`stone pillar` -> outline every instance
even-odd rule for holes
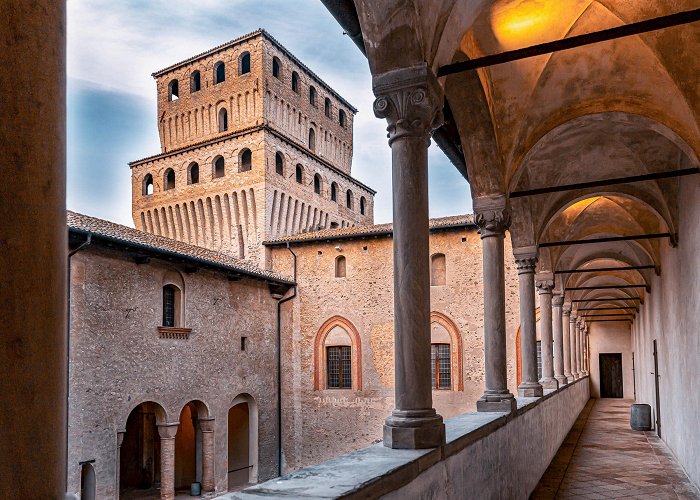
[[[161,495],[161,500],[173,500],[175,495],[175,437],[180,423],[165,424],[158,425],[158,430],[160,438],[161,478],[161,485],[160,489]]]
[[[559,383],[554,377],[553,323],[552,320],[552,289],[554,286],[554,275],[550,272],[545,273],[538,273],[535,280],[536,286],[539,292],[540,302],[541,347],[542,363],[542,379],[539,381],[544,389],[558,389]]]
[[[575,324],[575,362],[576,376],[579,380],[583,375],[581,368],[581,341],[580,343],[581,335],[581,319],[579,315]]]
[[[199,423],[202,434],[202,490],[206,492],[214,491],[215,487],[214,479],[215,461],[214,433],[215,421],[213,417],[199,418]]]
[[[571,370],[573,379],[576,380],[579,378],[576,367],[576,362],[577,340],[576,333],[577,315],[572,312],[570,316],[569,335],[570,333],[570,348]]]
[[[587,336],[588,332],[588,327],[585,321],[582,325],[581,345],[582,359],[582,371],[584,376],[589,376],[588,369],[588,355],[586,341]]]
[[[520,321],[522,368],[522,381],[518,388],[518,395],[522,397],[539,397],[543,395],[543,388],[538,381],[537,366],[535,293],[534,273],[537,261],[537,250],[535,246],[526,248],[514,249],[515,262],[518,270],[520,305]]]
[[[122,445],[125,433],[125,430],[117,432],[117,442],[116,461],[115,468],[116,472],[115,476],[115,492],[114,499],[118,500],[120,496],[120,467],[121,445]]]
[[[374,112],[377,118],[387,118],[389,142],[392,152],[394,301],[395,380],[395,408],[385,422],[383,433],[385,446],[393,448],[414,449],[438,447],[445,442],[443,419],[432,406],[430,343],[430,301],[428,199],[428,149],[431,133],[442,121],[443,95],[435,76],[426,64],[416,66],[392,71],[373,77],[373,90],[377,98],[374,103]]]
[[[65,0],[0,1],[0,60],[3,70],[0,74],[0,146],[3,162],[0,190],[0,311],[2,334],[0,392],[4,398],[0,414],[0,498],[63,498],[66,490],[67,303],[67,234],[65,210],[66,164]]]
[[[563,337],[562,312],[562,308],[564,296],[560,294],[554,294],[552,300],[552,319],[554,358],[554,375],[559,387],[564,386],[567,382],[567,378],[564,373],[564,360]]]
[[[570,321],[571,309],[571,304],[567,303],[563,305],[562,312],[562,328],[563,350],[564,374],[567,384],[572,383],[574,380],[571,361],[571,342],[570,329],[571,325]]]
[[[482,243],[484,302],[484,324],[485,392],[477,402],[477,412],[514,412],[517,407],[514,395],[508,390],[507,383],[505,296],[504,244],[505,232],[510,224],[510,212],[504,195],[476,197],[473,201],[475,222],[478,227]]]

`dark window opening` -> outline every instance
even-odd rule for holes
[[[244,149],[240,157],[240,167],[239,171],[242,172],[250,171],[252,168],[252,153],[250,149]]]
[[[325,116],[329,118],[331,117],[331,102],[329,98],[325,98],[324,107]]]
[[[151,174],[147,174],[144,178],[143,183],[142,194],[145,195],[152,195],[154,191],[153,178]]]
[[[450,348],[450,344],[431,344],[431,367],[432,389],[447,390],[451,389],[451,369]]]
[[[175,327],[175,299],[176,291],[175,286],[171,285],[165,285],[163,288],[163,326],[168,327]]]
[[[360,200],[360,213],[361,215],[365,215],[366,209],[366,199],[363,197],[361,197]]]
[[[178,100],[179,96],[178,84],[178,80],[174,79],[169,82],[168,89],[168,97],[169,101],[173,101]]]
[[[327,385],[328,389],[348,389],[352,387],[352,381],[351,368],[352,364],[351,355],[351,346],[330,346],[326,347],[327,369],[328,378]]]
[[[311,128],[310,130],[309,128],[308,142],[308,146],[311,151],[315,151],[316,141],[315,136],[315,132],[313,128]]]
[[[214,84],[217,84],[225,81],[225,64],[222,62],[217,62],[214,66]]]
[[[321,178],[319,174],[314,175],[314,191],[317,195],[321,193]]]
[[[246,345],[247,337],[243,336],[241,338],[241,351],[245,351],[246,349]]]
[[[296,169],[296,182],[302,184],[303,182],[303,167],[299,164],[297,164]]]
[[[279,79],[280,77],[280,69],[281,65],[279,59],[276,57],[273,58],[272,67],[272,76]]]
[[[340,126],[344,128],[346,125],[346,115],[344,111],[345,110],[339,110],[339,122]]]
[[[352,208],[353,195],[351,190],[348,190],[346,194],[346,206],[348,209],[352,209],[353,207]]]
[[[293,91],[299,93],[299,76],[297,72],[293,72],[292,75],[291,83],[292,89]]]
[[[282,154],[283,153],[277,152],[275,156],[275,161],[276,173],[280,175],[284,175],[284,160]]]
[[[336,183],[334,181],[331,186],[331,201],[337,201],[337,193],[338,187]]]
[[[240,69],[239,74],[241,75],[245,74],[250,73],[251,69],[251,60],[250,53],[245,52],[241,57],[240,60]]]
[[[222,107],[219,111],[218,118],[218,126],[219,132],[223,132],[228,130],[227,110],[223,108]]]
[[[219,156],[214,162],[214,168],[213,177],[215,178],[219,178],[224,176],[225,174],[225,168],[224,161],[223,157]]]
[[[176,188],[175,187],[175,174],[173,170],[174,169],[168,169],[166,172],[164,181],[164,190],[168,190]]]
[[[189,173],[188,178],[189,184],[197,184],[199,181],[199,165],[196,163],[192,163],[189,168]]]
[[[200,90],[201,90],[201,76],[199,71],[194,71],[191,75],[190,80],[191,88],[191,92],[196,92]]]
[[[315,87],[311,86],[310,85],[309,92],[309,102],[312,106],[316,106],[316,91]]]

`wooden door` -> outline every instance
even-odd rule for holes
[[[600,378],[600,394],[601,398],[623,398],[622,364],[622,353],[601,353],[599,356]]]

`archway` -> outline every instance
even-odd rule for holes
[[[326,341],[329,334],[338,327],[341,331],[345,333],[350,341],[350,360],[351,380],[350,389],[357,391],[362,390],[362,351],[360,334],[354,325],[348,320],[340,316],[333,316],[327,320],[320,328],[316,336],[314,344],[314,390],[322,390],[327,388],[327,362]]]
[[[258,468],[258,414],[257,405],[253,397],[247,394],[241,394],[234,399],[228,413],[227,427],[228,431],[228,490],[234,489],[247,484],[253,484],[257,482]]]
[[[157,424],[166,422],[166,416],[164,410],[158,403],[150,402],[144,402],[135,407],[128,416],[123,440],[120,450],[120,471],[119,486],[121,498],[128,498],[134,495],[134,490],[147,490],[155,487],[156,483],[160,483],[160,440],[157,428]]]
[[[96,496],[96,485],[95,470],[91,463],[83,463],[81,467],[81,500],[95,500]]]
[[[180,414],[178,431],[175,437],[175,489],[189,491],[193,482],[202,482],[202,465],[203,453],[202,432],[199,420],[208,417],[208,411],[206,405],[200,401],[191,401],[184,406]]]

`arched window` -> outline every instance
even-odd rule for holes
[[[225,65],[223,62],[219,61],[214,66],[214,84],[217,84],[225,81]]]
[[[351,190],[347,190],[346,195],[346,207],[349,209],[353,209],[353,194]]]
[[[438,390],[448,390],[463,391],[462,367],[462,338],[458,328],[446,315],[438,312],[431,312],[431,370],[432,388]]]
[[[337,195],[338,187],[337,183],[333,182],[331,185],[331,201],[337,201]]]
[[[162,326],[167,327],[181,327],[181,292],[179,288],[172,284],[166,284],[163,288],[163,319]]]
[[[314,177],[314,191],[317,195],[321,193],[321,177],[319,174],[315,174]]]
[[[201,76],[199,71],[195,71],[191,74],[190,79],[191,93],[197,92],[197,91],[201,90]]]
[[[277,152],[275,156],[275,163],[276,173],[280,175],[284,175],[284,160],[283,156],[281,152]]]
[[[199,167],[198,163],[194,162],[193,161],[188,168],[188,184],[197,184],[199,181]]]
[[[146,174],[143,179],[142,192],[143,195],[152,195],[154,191],[153,178],[151,174]]]
[[[239,61],[239,75],[250,73],[251,69],[251,57],[249,52],[245,52],[240,56]]]
[[[176,188],[175,187],[175,174],[173,169],[167,169],[164,176],[164,190],[168,190]]]
[[[309,88],[309,102],[312,106],[316,106],[316,99],[317,95],[315,87],[311,86]]]
[[[335,389],[343,389],[362,390],[362,359],[361,339],[359,333],[353,324],[346,319],[339,316],[334,316],[326,321],[319,330],[314,341],[314,390]]]
[[[346,258],[341,255],[335,258],[335,278],[346,278]]]
[[[280,61],[277,57],[273,57],[272,66],[272,73],[273,77],[280,79],[280,75],[281,65]]]
[[[174,79],[169,82],[168,87],[168,100],[171,101],[177,100],[179,98],[178,81],[177,79]]]
[[[308,146],[311,151],[315,151],[316,141],[315,136],[315,132],[313,128],[309,128],[308,141]]]
[[[325,116],[329,118],[331,117],[331,102],[329,98],[325,98],[324,104],[324,108]]]
[[[252,168],[252,154],[251,150],[246,148],[241,152],[240,156],[239,171],[242,172],[250,171]]]
[[[83,463],[81,467],[81,493],[80,498],[83,500],[95,500],[96,496],[96,484],[94,466],[90,463]]]
[[[366,211],[366,200],[364,196],[360,198],[360,213],[361,215],[365,215]]]
[[[346,115],[343,109],[339,110],[339,122],[340,126],[344,128],[346,125]]]
[[[298,74],[295,70],[292,74],[291,82],[292,90],[295,92],[299,93],[299,76]]]
[[[446,284],[446,262],[445,255],[441,253],[437,253],[431,256],[431,286],[441,286]]]
[[[213,163],[213,178],[219,178],[225,176],[225,169],[224,158],[221,156],[217,156]]]
[[[218,116],[218,128],[219,132],[223,132],[228,130],[227,110],[225,108],[221,108],[219,111]]]
[[[297,164],[296,167],[296,182],[302,184],[303,184],[303,168],[301,164]]]

